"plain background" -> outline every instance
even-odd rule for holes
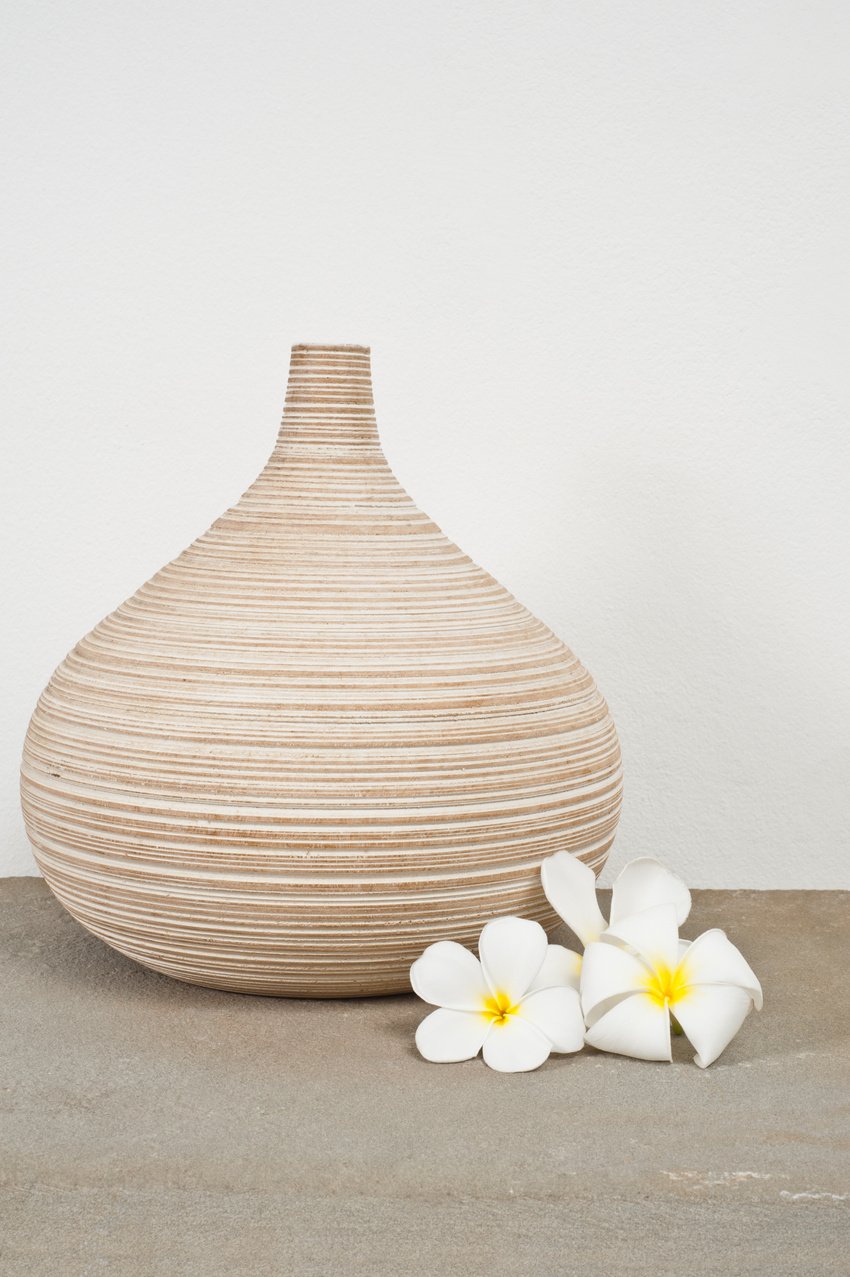
[[[580,2],[348,3],[8,0],[4,7],[4,420],[0,864],[6,873],[35,872],[18,810],[17,767],[28,715],[53,668],[77,639],[230,506],[263,465],[277,431],[292,342],[324,340],[372,344],[377,406],[387,455],[407,489],[450,535],[568,641],[594,673],[617,719],[624,751],[627,802],[607,875],[635,854],[658,854],[697,886],[849,887],[850,681],[848,677],[848,296],[850,4],[823,2]]]

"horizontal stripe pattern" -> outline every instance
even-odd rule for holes
[[[367,347],[295,346],[280,436],[267,467],[236,505],[73,648],[41,696],[27,734],[22,771],[22,807],[37,861],[56,896],[84,926],[126,955],[179,979],[223,989],[291,996],[355,996],[407,990],[409,965],[428,943],[449,937],[474,947],[480,927],[494,915],[511,913],[555,923],[539,883],[542,858],[563,849],[600,868],[612,843],[621,803],[620,753],[612,719],[591,677],[563,642],[451,542],[405,493],[383,457],[375,421]]]

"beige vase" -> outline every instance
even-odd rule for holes
[[[56,671],[35,709],[23,751],[22,790],[25,820],[39,866],[58,900],[90,931],[138,962],[191,983],[255,993],[315,997],[392,993],[409,988],[408,967],[428,943],[448,937],[474,947],[481,926],[494,915],[519,914],[552,926],[556,920],[541,891],[539,867],[544,856],[566,849],[599,870],[612,843],[621,801],[620,755],[613,721],[591,677],[564,643],[441,533],[401,488],[382,454],[374,416],[368,347],[294,346],[282,429],[267,467],[235,506],[80,642]]]

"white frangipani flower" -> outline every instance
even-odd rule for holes
[[[567,852],[559,852],[543,861],[541,868],[542,885],[549,903],[585,946],[598,939],[609,928],[597,902],[595,874],[592,869]],[[634,860],[624,867],[613,885],[610,920],[612,925],[630,915],[660,904],[671,904],[675,910],[677,924],[681,925],[689,915],[691,904],[690,893],[684,882],[659,862],[651,858],[642,857]]]
[[[585,1029],[578,992],[579,957],[559,945],[549,945],[543,928],[534,921],[504,916],[488,923],[481,932],[478,948],[481,961],[459,943],[445,941],[432,944],[411,967],[411,985],[420,998],[438,1007],[419,1024],[415,1045],[427,1060],[439,1063],[469,1060],[482,1049],[485,1063],[502,1073],[537,1069],[553,1051],[567,1054],[582,1049]]]
[[[708,930],[682,949],[678,934],[675,906],[661,903],[613,923],[598,941],[591,941],[585,950],[581,979],[582,1008],[588,1027],[586,1042],[599,1049],[647,1060],[671,1060],[671,1016],[696,1049],[695,1062],[704,1069],[718,1057],[739,1030],[751,1007],[762,1008],[762,986],[743,957],[720,929]]]

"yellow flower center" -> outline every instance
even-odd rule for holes
[[[503,1025],[507,1023],[509,1018],[517,1013],[519,1009],[519,1004],[513,1004],[509,994],[498,992],[493,996],[484,999],[482,1015],[493,1025]]]
[[[659,964],[646,974],[645,990],[649,997],[658,1005],[672,1007],[686,995],[689,987],[686,968],[684,962],[672,970],[664,964]]]

